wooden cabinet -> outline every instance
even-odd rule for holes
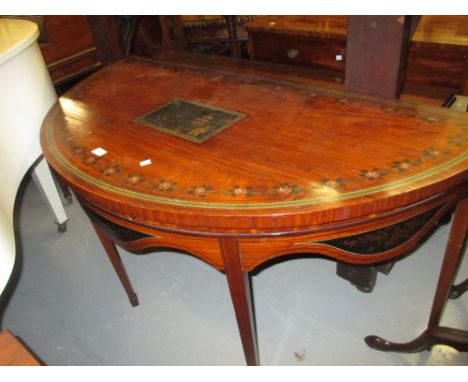
[[[412,39],[409,51],[406,72],[407,81],[414,83],[422,84],[426,83],[435,86],[442,86],[457,89],[461,89],[466,78],[468,70],[468,16],[422,16]]]
[[[335,72],[338,79],[344,78],[346,54],[347,26],[347,16],[267,16],[256,19],[245,27],[249,35],[249,49],[251,58],[255,60],[284,63],[296,65],[306,65]],[[412,37],[408,52],[405,82],[410,83],[451,88],[459,90],[463,88],[468,68],[468,16],[422,16]]]
[[[259,18],[247,25],[246,29],[249,35],[249,52],[253,60],[267,61],[299,65],[308,65],[323,69],[331,70],[343,74],[345,69],[344,56],[346,46],[347,16],[324,16],[320,17],[302,16],[267,16]]]
[[[45,60],[55,86],[60,85],[71,80],[81,77],[99,68],[101,64],[86,16],[44,16],[43,36],[39,42]]]
[[[1,17],[25,19],[34,22],[38,25],[40,33],[38,41],[42,53],[53,82],[56,87],[79,78],[96,70],[102,66],[91,31],[87,16],[73,15],[60,15],[46,16],[3,16]]]

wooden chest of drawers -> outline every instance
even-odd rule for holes
[[[347,30],[347,16],[266,16],[257,19],[247,25],[246,29],[249,35],[249,51],[251,58],[255,60],[302,65],[306,65],[335,72],[338,80],[343,78],[345,70]],[[422,16],[412,37],[407,58],[405,82],[444,87],[458,90],[462,90],[468,68],[468,16]]]
[[[319,17],[303,16],[267,16],[259,18],[247,25],[246,29],[249,35],[249,51],[251,58],[255,60],[294,64],[299,65],[308,65],[319,68],[334,71],[340,76],[344,73],[345,67],[344,55],[346,47],[347,16],[323,16]]]

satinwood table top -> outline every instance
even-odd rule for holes
[[[292,226],[301,228],[339,221],[401,207],[435,195],[468,180],[468,120],[465,114],[434,108],[380,100],[280,81],[263,76],[131,58],[99,71],[63,95],[46,117],[41,134],[42,145],[47,159],[61,176],[103,207],[127,218],[144,220],[147,224],[176,225],[192,229],[221,231],[225,228],[248,232],[280,230]],[[219,217],[230,217],[225,224]]]

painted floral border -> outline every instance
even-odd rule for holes
[[[89,148],[77,145],[66,123],[62,128],[63,140],[68,147],[73,156],[79,156],[85,165],[97,168],[100,172],[109,177],[117,177],[125,184],[131,187],[139,185],[162,194],[172,192],[182,193],[196,197],[203,198],[210,194],[220,194],[229,195],[234,198],[245,198],[253,196],[269,195],[279,197],[289,198],[300,194],[309,193],[314,190],[327,188],[341,191],[345,190],[352,191],[364,182],[377,182],[392,173],[402,173],[419,166],[425,161],[440,159],[449,155],[453,147],[461,147],[466,141],[465,137],[468,126],[458,124],[461,133],[448,137],[446,146],[441,149],[430,147],[422,151],[418,157],[411,159],[406,158],[394,161],[388,168],[372,168],[362,169],[358,175],[350,178],[323,179],[316,185],[299,185],[286,182],[260,189],[233,184],[231,188],[224,190],[217,190],[208,184],[199,184],[186,188],[179,186],[177,180],[171,179],[147,179],[144,175],[126,171],[115,161],[92,155]],[[383,112],[414,118],[419,114],[414,110],[406,108],[386,107]],[[437,123],[441,121],[437,116],[423,115],[418,118],[425,123]],[[335,100],[339,104],[348,105],[349,101],[343,97]],[[317,93],[313,97],[320,97]]]

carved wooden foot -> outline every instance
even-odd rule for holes
[[[429,328],[414,340],[406,343],[396,343],[388,341],[377,336],[369,336],[365,338],[365,341],[368,346],[376,350],[385,351],[390,351],[408,353],[413,353],[431,349],[435,344],[444,344],[452,347],[459,351],[468,351],[468,331],[464,331],[456,329],[444,327],[436,327],[432,328]]]

